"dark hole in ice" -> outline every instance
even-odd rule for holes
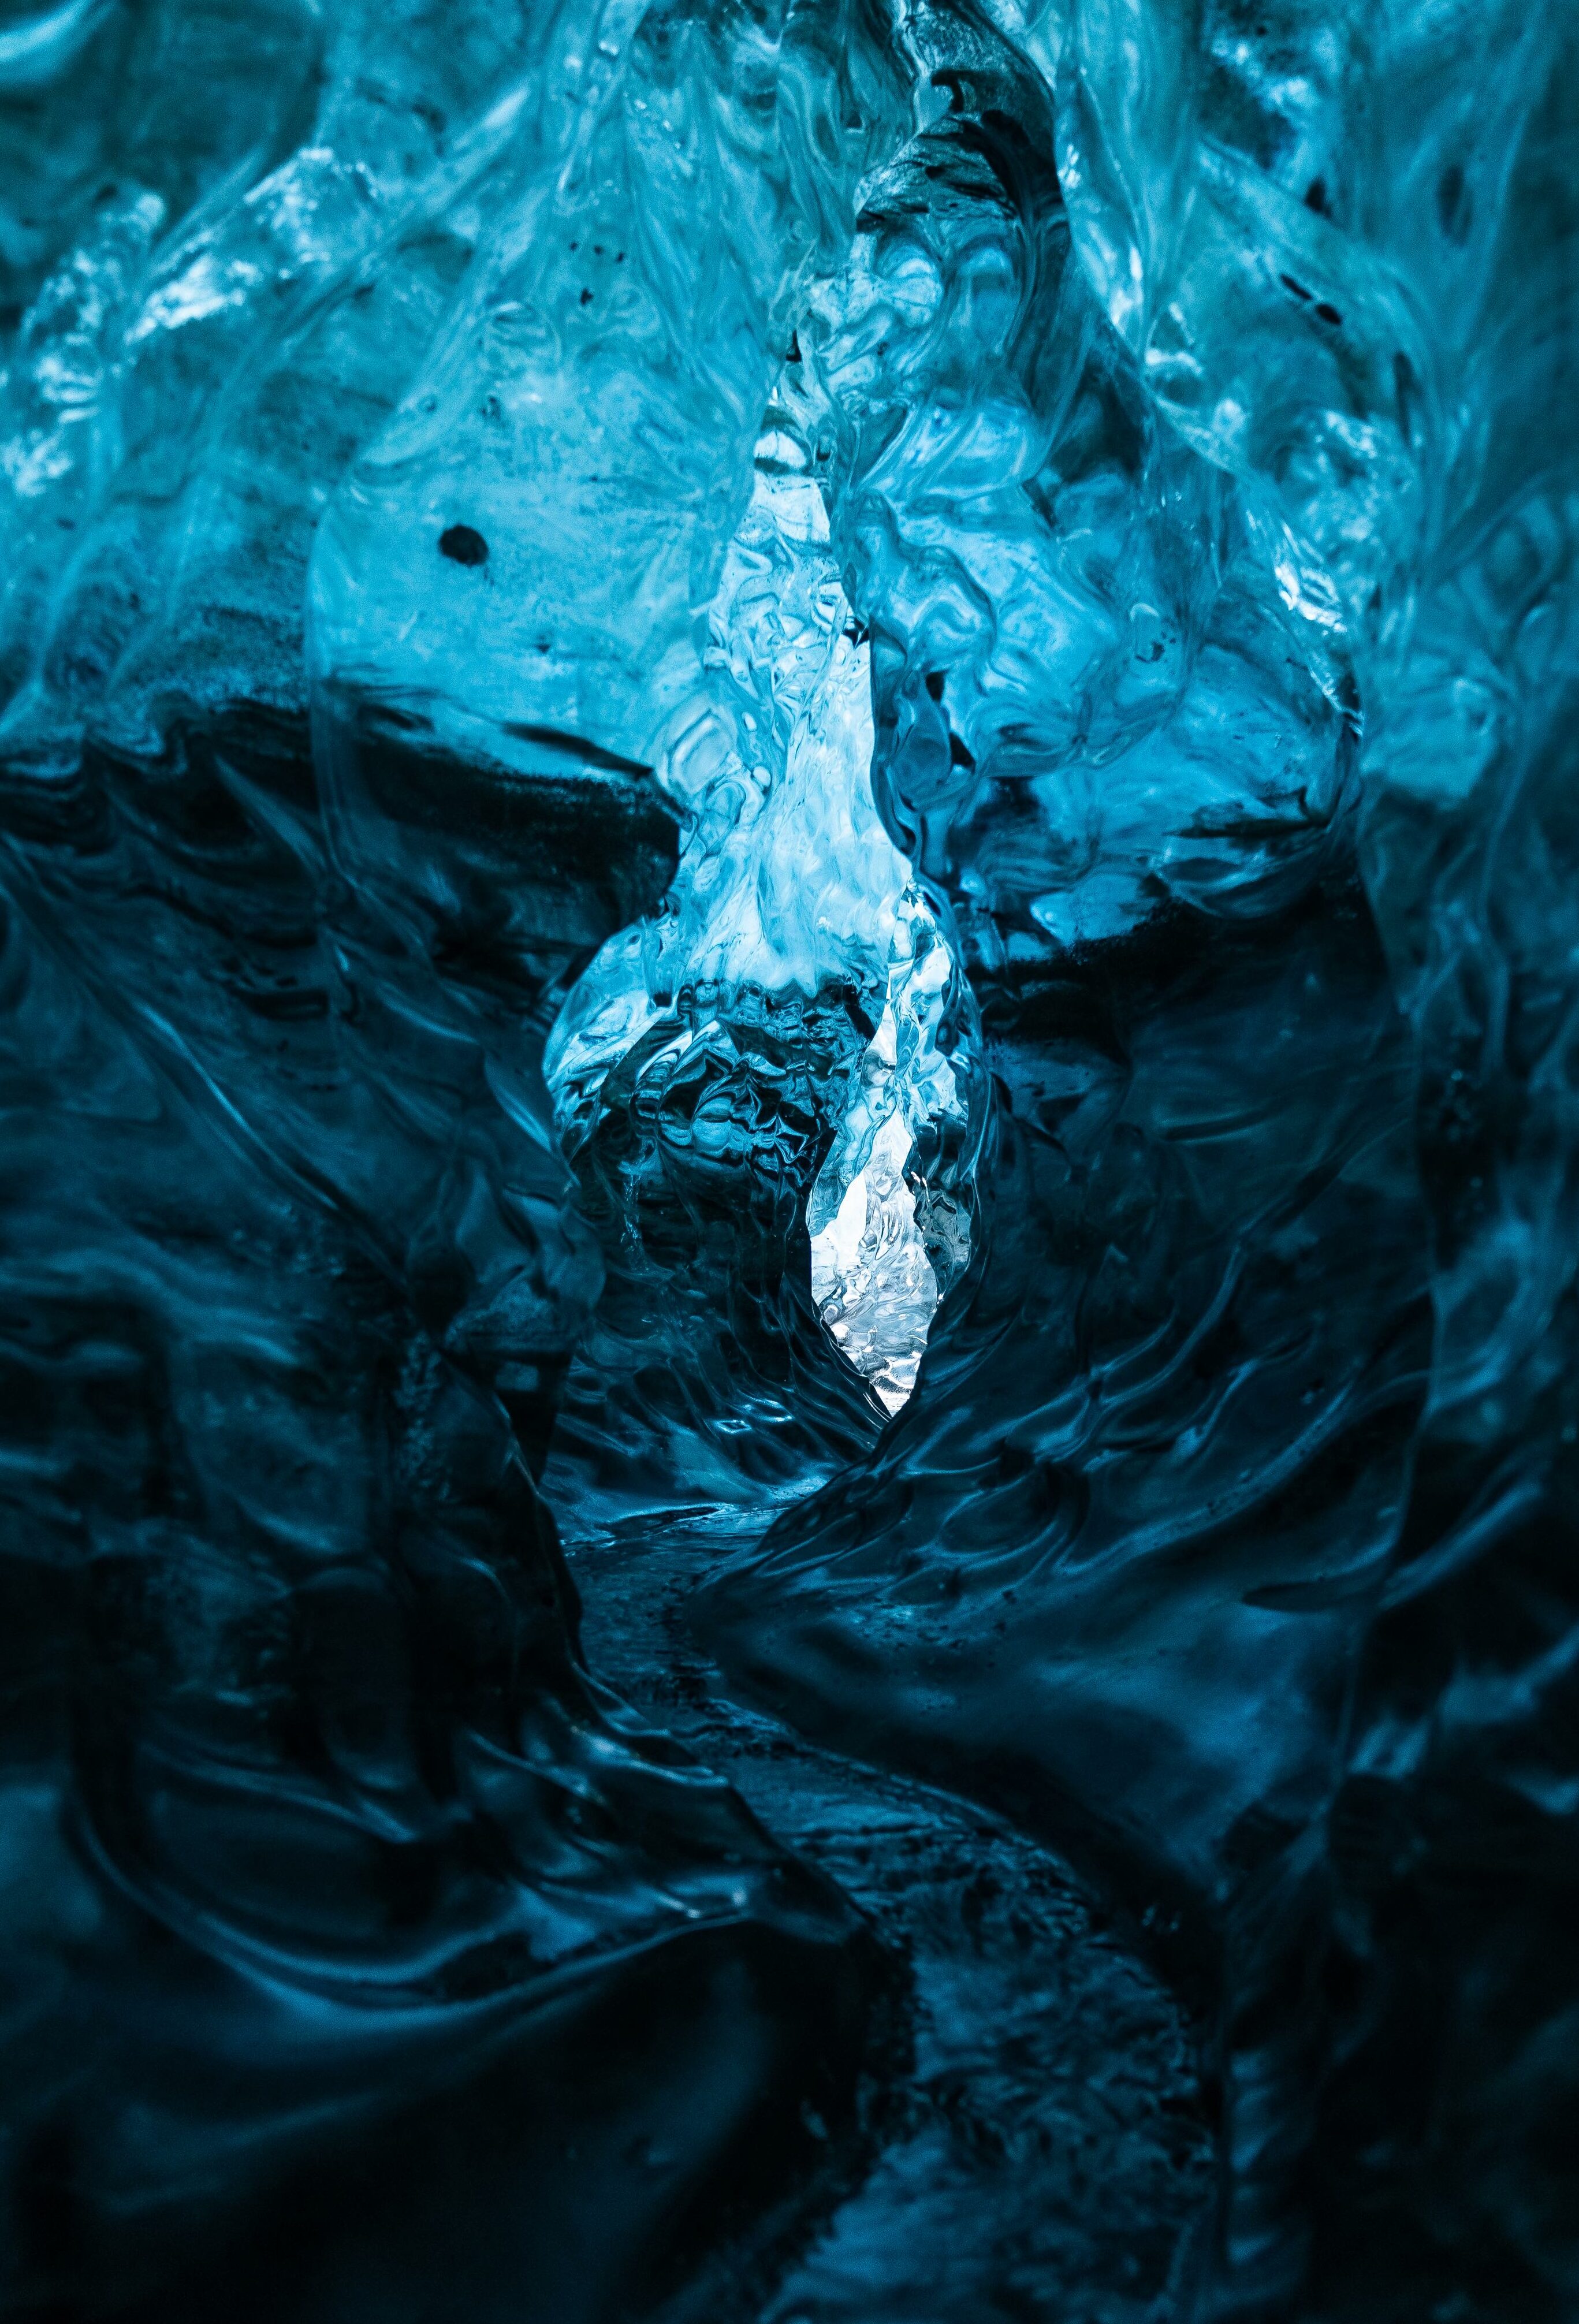
[[[439,536],[439,547],[441,554],[454,562],[468,567],[479,567],[487,561],[489,552],[487,541],[475,528],[463,523],[450,526]]]
[[[945,688],[945,673],[939,669],[926,673],[925,683],[927,690],[933,702],[941,702]]]
[[[1402,351],[1394,354],[1393,367],[1396,399],[1400,429],[1406,438],[1412,436],[1419,410],[1418,383],[1408,358]]]
[[[1436,191],[1437,214],[1443,234],[1454,244],[1462,245],[1467,238],[1473,220],[1473,202],[1463,167],[1454,161],[1444,171],[1438,181]]]

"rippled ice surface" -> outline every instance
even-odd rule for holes
[[[537,2319],[1037,2315],[1559,2320],[1579,2301],[1570,1895],[1579,1794],[1575,1166],[1579,29],[1564,0],[5,0],[0,8],[0,2313]]]

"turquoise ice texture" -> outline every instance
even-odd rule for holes
[[[1562,2319],[1579,2303],[1579,1987],[1571,1947],[1579,1730],[1579,20],[1564,0],[70,0],[41,13],[5,0],[0,17],[0,961],[4,1986],[0,2314],[242,2316],[612,2319],[678,2282],[711,2230],[813,2166],[817,2126],[854,2119],[886,1977],[861,1916],[586,1668],[559,1532],[704,1505],[736,1512],[744,1543],[691,1613],[735,1683],[834,1748],[951,1786],[1072,1851],[1200,2009],[1219,2106],[1219,2194],[1169,2297],[1198,2318]]]

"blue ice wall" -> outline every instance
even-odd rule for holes
[[[0,20],[0,1449],[3,2310],[14,2314],[604,2319],[641,2312],[854,2124],[892,1978],[859,1914],[586,1669],[559,1531],[705,1503],[775,1524],[703,1588],[694,1628],[743,1688],[833,1748],[962,1791],[1073,1852],[1201,2009],[1219,2098],[1220,2197],[1173,2296],[1200,2316],[1562,2318],[1579,2297],[1574,2030],[1575,1233],[1575,24],[1563,5],[826,0],[510,6],[79,0]]]

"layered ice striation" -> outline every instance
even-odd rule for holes
[[[0,16],[0,1434],[5,1974],[0,2305],[7,2314],[432,2314],[598,2324],[697,2281],[758,2282],[731,2236],[816,2172],[849,2171],[885,1978],[863,1919],[586,1668],[560,1536],[718,1508],[753,1541],[704,1586],[690,1617],[738,1684],[839,1749],[947,1784],[1075,1850],[1201,2006],[1220,2097],[1220,2198],[1170,2295],[1201,2317],[1563,2319],[1579,2300],[1571,1897],[1578,1733],[1575,826],[1579,31],[1563,0],[78,0]]]

